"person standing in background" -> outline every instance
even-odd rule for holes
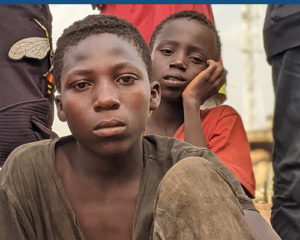
[[[235,175],[242,185],[244,190],[249,197],[254,198],[255,194],[255,180],[252,168],[249,145],[241,117],[232,107],[223,105],[200,111],[200,106],[209,98],[216,94],[225,81],[227,72],[219,62],[221,51],[221,41],[216,29],[210,21],[202,14],[195,11],[184,10],[171,15],[165,19],[155,28],[149,44],[152,60],[152,81],[160,82],[161,90],[161,102],[159,106],[149,117],[145,131],[145,135],[158,135],[176,138],[199,147],[206,147],[216,154],[223,164]]]
[[[48,5],[34,4],[36,5],[0,5],[0,14],[1,18],[0,27],[1,36],[0,41],[0,79],[1,83],[0,94],[0,168],[9,154],[14,148],[24,143],[50,138],[57,136],[51,130],[53,119],[54,81],[51,73],[52,57],[52,45],[51,41],[52,25],[52,16]]]
[[[273,152],[274,186],[274,192],[271,219],[271,224],[283,240],[296,240],[300,239],[300,134],[298,130],[300,125],[300,33],[299,29],[300,25],[300,5],[289,5],[281,4],[279,5],[268,5],[265,20],[263,32],[264,38],[264,46],[268,62],[272,67],[273,84],[275,93],[275,107],[273,128],[274,146]]]

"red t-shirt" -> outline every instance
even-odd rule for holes
[[[221,161],[239,180],[250,196],[254,198],[255,192],[255,180],[252,168],[252,164],[250,156],[250,147],[242,121],[238,113],[231,107],[223,105],[209,109],[201,110],[201,117],[202,125],[207,145],[210,150],[216,154]],[[173,137],[184,141],[184,127],[182,124]]]
[[[173,13],[178,12],[184,10],[194,10],[199,12],[205,14],[208,19],[213,23],[214,23],[213,15],[211,5],[207,4],[105,4],[102,9],[100,13],[106,14],[110,14],[118,16],[119,18],[123,18],[127,20],[136,26],[141,33],[147,43],[149,41],[152,33],[156,26],[164,19]]]

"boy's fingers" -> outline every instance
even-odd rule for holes
[[[210,80],[213,73],[218,66],[217,66],[216,62],[211,62],[209,63],[208,61],[210,61],[209,59],[207,62],[208,62],[208,66],[205,70],[201,71],[194,79],[196,80],[196,79],[198,80],[203,79],[204,81],[208,81]]]
[[[227,72],[225,69],[224,71],[221,75],[219,79],[220,81],[219,82],[220,86],[221,86],[226,83],[226,80]]]
[[[224,77],[224,73],[226,77],[226,71],[223,66],[223,65],[218,62],[216,62],[212,60],[208,60],[209,67],[208,68],[211,66],[213,67],[212,70],[214,71],[208,71],[208,75],[205,76],[207,77],[209,77],[205,80],[210,82],[210,84],[214,85],[216,81],[220,81],[219,79]]]
[[[217,91],[220,89],[223,84],[225,84],[226,80],[227,71],[225,69],[221,74],[216,80],[213,84],[213,88]]]
[[[206,61],[208,65],[214,64],[217,63],[219,63],[211,59],[209,59]]]
[[[224,75],[222,74],[227,72],[226,71],[223,67],[222,65],[218,65],[217,67],[212,73],[210,77],[209,81],[213,82],[212,83],[216,81]]]

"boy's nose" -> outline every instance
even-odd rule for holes
[[[98,87],[94,94],[95,94],[94,106],[94,110],[96,111],[107,110],[115,110],[119,108],[120,106],[120,102],[117,94],[113,87],[109,86],[106,84],[102,84],[102,85]]]
[[[174,58],[170,64],[170,68],[175,68],[179,69],[184,72],[187,70],[187,64],[186,59],[184,55],[185,54],[177,54]]]

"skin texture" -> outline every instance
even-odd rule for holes
[[[185,135],[185,141],[197,146],[207,147],[201,123],[200,114],[200,107],[203,102],[210,97],[215,94],[224,83],[226,78],[226,72],[215,57],[217,52],[216,42],[213,34],[207,27],[196,21],[184,19],[176,19],[164,25],[155,42],[151,56],[152,56],[153,71],[152,80],[160,82],[161,88],[161,103],[158,109],[152,113],[147,124],[146,130],[146,134],[155,134],[173,137],[180,124],[184,123]],[[245,219],[256,240],[271,240],[279,239],[278,235],[274,231],[261,216],[258,212],[245,210]]]
[[[134,46],[127,41],[112,34],[102,34],[91,36],[83,40],[76,46],[71,46],[64,56],[61,80],[62,86],[61,95],[56,98],[59,119],[67,122],[76,141],[56,147],[56,165],[68,199],[75,213],[85,239],[89,240],[102,238],[103,239],[131,239],[132,233],[132,225],[142,169],[142,132],[145,126],[149,110],[153,110],[159,105],[159,86],[155,81],[150,84],[145,64]]]

